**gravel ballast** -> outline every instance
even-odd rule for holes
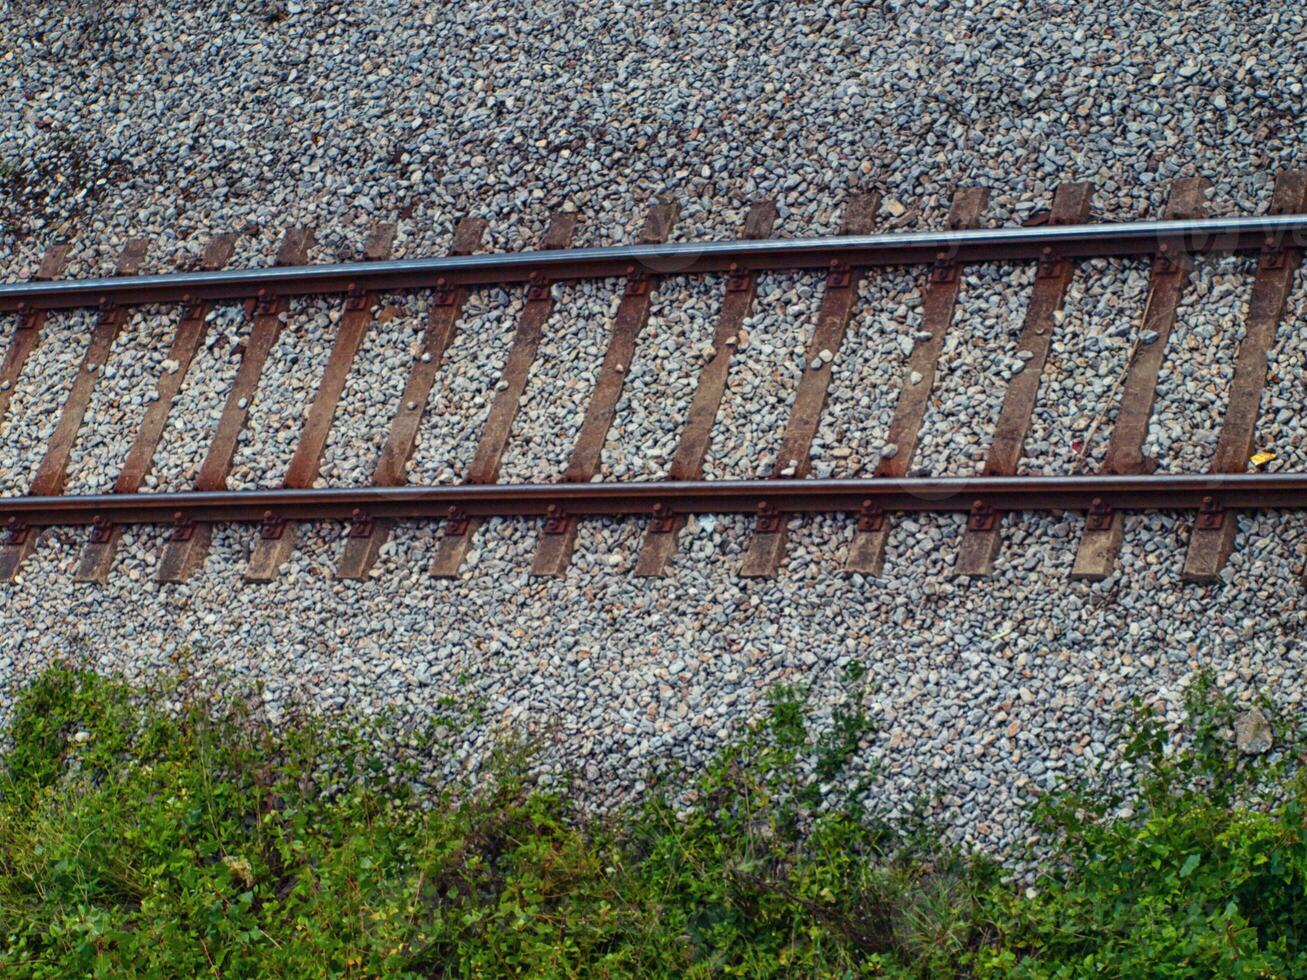
[[[207,313],[205,342],[192,360],[173,408],[170,412],[155,456],[153,469],[147,474],[143,489],[164,492],[179,492],[194,488],[209,445],[216,430],[241,364],[241,352],[248,340],[253,324],[240,307],[220,306]]]
[[[159,377],[166,370],[179,370],[175,363],[165,366],[178,320],[177,311],[158,307],[135,307],[118,335],[90,399],[81,431],[69,459],[66,494],[109,493],[130,448],[148,405],[155,397]]]
[[[632,242],[657,197],[678,199],[677,240],[735,237],[750,200],[777,202],[776,236],[834,233],[850,192],[880,191],[883,227],[942,228],[955,184],[991,187],[986,224],[1017,224],[1049,206],[1059,182],[1093,181],[1096,219],[1161,215],[1172,179],[1200,175],[1212,180],[1211,214],[1264,211],[1276,169],[1307,167],[1303,13],[1285,4],[1231,12],[1223,5],[818,3],[799,5],[465,3],[436,8],[252,0],[228,5],[23,4],[0,49],[0,281],[30,276],[51,240],[71,238],[68,276],[108,273],[129,236],[149,237],[151,269],[192,266],[210,235],[240,230],[233,266],[270,263],[287,226],[314,227],[313,261],[355,257],[376,221],[397,221],[396,257],[444,253],[462,215],[486,218],[485,249],[534,248],[554,210],[576,208],[578,245]],[[1301,709],[1307,620],[1297,579],[1307,548],[1307,514],[1242,517],[1233,556],[1213,586],[1180,582],[1191,515],[1128,515],[1118,571],[1097,585],[1067,581],[1084,520],[1079,515],[1011,514],[993,579],[971,582],[951,577],[962,521],[953,515],[895,518],[881,578],[841,574],[854,521],[829,517],[794,522],[787,565],[773,581],[737,576],[752,524],[739,516],[691,519],[667,579],[633,579],[644,521],[582,521],[572,567],[556,581],[529,578],[537,523],[496,519],[483,526],[458,580],[427,575],[438,527],[401,523],[368,581],[333,581],[341,527],[311,523],[275,583],[242,581],[254,528],[219,526],[205,568],[180,587],[153,584],[164,529],[128,528],[108,586],[72,582],[85,532],[47,532],[16,584],[0,587],[0,723],[17,688],[43,666],[65,656],[144,681],[188,654],[219,690],[252,688],[274,718],[296,706],[421,720],[455,705],[481,714],[437,770],[474,767],[505,726],[524,728],[544,747],[540,765],[579,769],[578,793],[597,806],[640,793],[647,765],[703,759],[782,682],[809,684],[822,714],[844,696],[843,671],[855,659],[870,671],[869,710],[879,725],[858,759],[881,770],[873,805],[904,811],[921,795],[955,836],[1003,853],[1024,839],[1023,805],[1062,776],[1106,755],[1113,716],[1135,696],[1178,718],[1184,689],[1203,668],[1239,699],[1266,690],[1291,710]],[[1149,274],[1140,262],[1086,262],[1078,268],[1055,336],[1021,471],[1094,470],[1112,433],[1112,391],[1135,343]],[[1029,267],[968,268],[914,463],[930,473],[976,473],[984,463],[1033,279]],[[1145,451],[1166,471],[1201,471],[1215,449],[1251,280],[1246,259],[1202,259],[1170,340]],[[822,293],[821,275],[764,275],[733,366],[705,470],[710,478],[753,477],[785,469],[775,457]],[[656,480],[667,467],[721,301],[721,284],[672,278],[658,289],[602,459],[605,476]],[[873,471],[903,373],[903,341],[919,328],[918,269],[869,276],[833,369],[829,411],[813,445],[813,470],[843,476]],[[556,479],[567,463],[622,288],[611,282],[561,286],[503,463],[504,480]],[[409,479],[440,483],[462,478],[522,307],[518,291],[472,295],[428,406]],[[346,486],[368,479],[425,326],[425,297],[387,297],[354,366],[324,458],[323,483]],[[267,486],[280,482],[331,344],[338,306],[298,303],[256,394],[230,485]],[[26,490],[95,320],[90,312],[52,315],[0,424],[0,494]],[[219,308],[173,409],[146,490],[191,486],[250,329],[237,309]],[[125,326],[72,459],[76,490],[110,485],[157,371],[156,317]],[[1281,454],[1269,468],[1302,467],[1307,296],[1300,273],[1275,347],[1255,445]]]
[[[0,492],[8,495],[26,492],[45,454],[46,443],[57,427],[61,409],[85,356],[96,321],[95,311],[77,310],[48,316],[40,346],[29,357],[15,384],[7,414],[0,423]]]
[[[409,482],[423,484],[461,482],[474,456],[480,435],[493,403],[501,373],[524,302],[519,289],[512,294],[500,289],[475,291],[469,297],[455,337],[445,353],[442,367],[429,396],[409,474]]]
[[[822,278],[803,272],[761,276],[751,315],[744,319],[703,468],[705,479],[748,479],[771,476],[793,465],[789,460],[778,462],[776,456],[782,440],[790,402],[804,370],[806,349],[813,331],[822,293]]]

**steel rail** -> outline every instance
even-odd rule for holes
[[[1307,473],[1250,474],[1048,476],[877,479],[702,481],[603,483],[459,485],[22,497],[0,497],[0,529],[62,525],[264,521],[270,517],[290,520],[374,518],[428,518],[449,516],[451,508],[470,516],[531,516],[558,513],[577,516],[651,515],[657,506],[665,514],[753,513],[770,507],[781,513],[857,513],[869,504],[887,511],[942,512],[971,510],[978,503],[999,512],[1030,510],[1084,510],[1101,503],[1118,510],[1307,509]]]
[[[22,309],[61,309],[110,304],[124,305],[406,289],[429,287],[515,283],[619,276],[639,272],[656,275],[740,271],[818,269],[835,264],[858,268],[951,261],[956,263],[1150,255],[1165,249],[1173,254],[1241,252],[1307,246],[1307,215],[1267,216],[907,232],[827,237],[655,244],[262,268],[58,281],[28,281],[0,284],[0,312]]]

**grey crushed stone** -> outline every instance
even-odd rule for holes
[[[605,480],[651,480],[666,479],[703,366],[713,357],[713,337],[726,283],[720,276],[670,277],[661,281],[652,302],[649,320],[641,333],[634,358],[625,375],[622,394],[616,406],[614,422],[604,446],[600,469]]]
[[[888,271],[864,277],[860,285],[858,302],[839,352],[833,361],[826,408],[811,448],[812,472],[816,478],[851,478],[871,475],[878,465],[895,407],[907,360],[902,346],[905,339],[913,339],[921,329],[920,276],[912,272]]]

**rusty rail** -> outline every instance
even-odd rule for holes
[[[1199,510],[1212,513],[1250,509],[1307,509],[1307,473],[1248,473],[1240,474],[1115,475],[856,479],[736,480],[413,486],[12,497],[0,497],[0,537],[25,528],[70,525],[307,520],[354,520],[447,517],[451,507],[473,517],[518,516],[648,516],[659,514],[756,513],[762,505],[784,516],[808,513],[945,512],[1060,510],[1092,512],[1108,504],[1116,510]]]
[[[658,275],[740,271],[824,269],[834,264],[856,268],[930,263],[940,260],[957,264],[1154,255],[1164,243],[1172,255],[1258,251],[1307,246],[1307,215],[1288,215],[885,233],[812,238],[654,244],[293,266],[0,284],[0,311],[216,300],[268,299],[315,294],[517,283],[623,276],[639,271]]]

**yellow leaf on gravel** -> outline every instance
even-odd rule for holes
[[[1250,457],[1250,461],[1256,466],[1262,466],[1271,461],[1277,458],[1277,453],[1266,451],[1260,451]]]

